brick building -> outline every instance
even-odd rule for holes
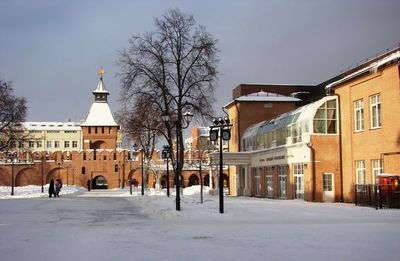
[[[383,173],[400,174],[400,73],[400,47],[380,56],[347,72],[335,81],[326,85],[327,92],[336,95],[340,101],[340,119],[341,127],[340,156],[343,175],[343,193],[344,201],[353,202],[354,184],[375,184],[377,175]]]
[[[224,163],[230,165],[229,174],[231,187],[230,194],[287,199],[300,198],[311,201],[337,201],[354,202],[354,184],[376,183],[376,176],[383,172],[387,173],[400,174],[400,121],[398,115],[400,111],[400,72],[399,67],[400,47],[391,51],[313,87],[304,85],[295,90],[283,85],[241,85],[233,90],[233,101],[225,106],[233,125],[229,152],[224,153]],[[211,154],[214,161],[219,155]],[[306,98],[299,95],[310,96]]]

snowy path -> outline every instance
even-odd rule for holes
[[[249,198],[226,198],[225,207],[226,213],[222,215],[218,213],[218,197],[206,195],[204,204],[199,204],[199,194],[182,196],[182,212],[174,211],[174,197],[168,198],[164,195],[158,196],[150,192],[143,196],[138,195],[140,191],[135,191],[134,196],[130,196],[128,190],[115,191],[95,191],[55,198],[8,199],[0,201],[0,259],[16,261],[35,260],[43,261],[84,260],[106,261],[111,260],[160,260],[164,261],[195,260],[228,260],[232,261],[247,260],[255,261],[262,260],[397,260],[399,247],[398,238],[400,231],[400,211],[396,210],[377,211],[370,208],[359,208],[349,204],[322,204],[299,201],[285,201]]]

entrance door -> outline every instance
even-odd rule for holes
[[[323,201],[326,202],[334,202],[334,189],[333,174],[331,173],[323,173]]]
[[[294,177],[295,179],[295,197],[298,199],[304,199],[304,176],[302,175],[298,175]]]

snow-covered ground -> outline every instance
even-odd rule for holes
[[[182,212],[175,211],[175,196],[166,197],[165,191],[147,190],[144,197],[137,188],[130,196],[129,189],[85,192],[85,189],[73,186],[64,186],[60,198],[50,200],[45,193],[41,195],[39,186],[17,187],[15,195],[11,201],[8,187],[0,187],[0,198],[7,200],[0,200],[0,260],[175,260],[365,260],[399,260],[400,211],[357,207],[350,204],[341,204],[313,203],[295,200],[275,200],[240,197],[225,197],[225,214],[219,214],[218,196],[209,195],[206,188],[204,195],[204,204],[200,203],[199,187],[185,188],[182,198]]]

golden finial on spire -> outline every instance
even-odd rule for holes
[[[98,72],[98,76],[99,74],[101,79],[102,79],[102,77],[105,73],[105,71],[103,67],[101,67]]]

